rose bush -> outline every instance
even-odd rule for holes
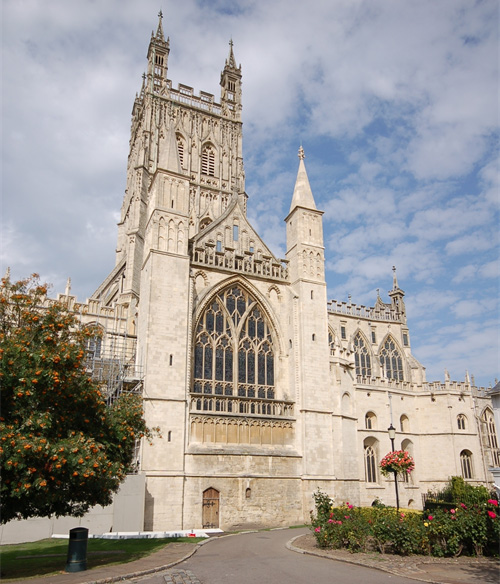
[[[394,508],[384,507],[359,508],[347,503],[335,507],[331,498],[317,490],[315,494],[316,511],[311,513],[312,529],[319,547],[326,548],[347,549],[352,552],[365,551],[376,549],[382,553],[390,552],[402,555],[415,554],[424,554],[436,556],[453,556],[461,554],[476,555],[498,555],[500,536],[500,519],[498,511],[498,500],[492,499],[479,504],[467,505],[461,502],[453,509],[437,509],[431,512],[409,511],[397,512]]]

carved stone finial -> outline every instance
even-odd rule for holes
[[[397,290],[399,288],[397,279],[396,270],[396,266],[394,266],[392,267],[393,275],[393,290]]]
[[[161,20],[163,17],[162,10],[160,8],[159,14],[158,12],[158,16]]]
[[[302,146],[301,145],[298,152],[298,156],[300,160],[304,160],[305,156],[304,150]]]

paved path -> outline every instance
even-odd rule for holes
[[[300,533],[308,533],[308,529],[296,530],[283,530],[263,531],[219,538],[204,545],[190,558],[164,574],[171,578],[181,571],[185,571],[185,579],[160,581],[159,575],[133,580],[142,584],[164,584],[168,582],[183,584],[266,584],[309,584],[313,583],[358,584],[415,584],[414,580],[355,565],[293,552],[286,548],[286,543]]]
[[[316,582],[342,584],[416,584],[417,580],[445,584],[497,584],[499,577],[498,562],[473,560],[454,565],[452,558],[441,564],[426,564],[425,557],[400,558],[391,560],[396,567],[395,573],[389,573],[361,565],[355,565],[346,562],[363,562],[361,554],[352,554],[340,561],[334,557],[339,551],[314,549],[315,556],[294,552],[286,548],[286,544],[299,535],[310,533],[308,528],[264,531],[214,538],[199,546],[188,543],[173,543],[146,557],[131,563],[103,567],[71,574],[65,573],[27,580],[29,584],[102,584],[114,582],[149,584],[311,584]],[[299,548],[304,538],[299,538],[296,543]],[[311,546],[304,546],[310,551]]]

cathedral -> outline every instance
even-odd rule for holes
[[[89,344],[89,366],[111,401],[122,391],[142,391],[148,426],[159,426],[162,436],[136,447],[136,471],[145,477],[144,530],[210,528],[232,529],[307,523],[318,487],[336,501],[368,506],[378,501],[395,506],[395,480],[381,475],[378,462],[392,448],[387,428],[395,428],[395,448],[409,450],[415,461],[415,472],[399,482],[400,507],[422,508],[422,494],[443,487],[449,477],[457,475],[474,484],[492,484],[491,467],[500,467],[500,456],[491,400],[485,388],[478,388],[468,376],[461,382],[427,382],[424,368],[412,354],[403,290],[399,286],[395,270],[387,302],[379,295],[371,307],[327,299],[322,218],[308,181],[303,148],[299,149],[297,177],[286,219],[286,258],[277,258],[248,221],[242,146],[242,71],[235,59],[232,42],[220,77],[221,97],[180,84],[175,88],[168,78],[169,39],[164,36],[162,15],[150,40],[142,86],[133,103],[127,181],[118,230],[115,266],[87,303],[78,303],[68,289],[60,296],[87,324],[102,327],[103,337]]]

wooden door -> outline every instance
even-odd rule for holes
[[[220,493],[216,489],[210,488],[203,492],[203,507],[202,524],[204,529],[210,529],[219,528],[219,507]]]

